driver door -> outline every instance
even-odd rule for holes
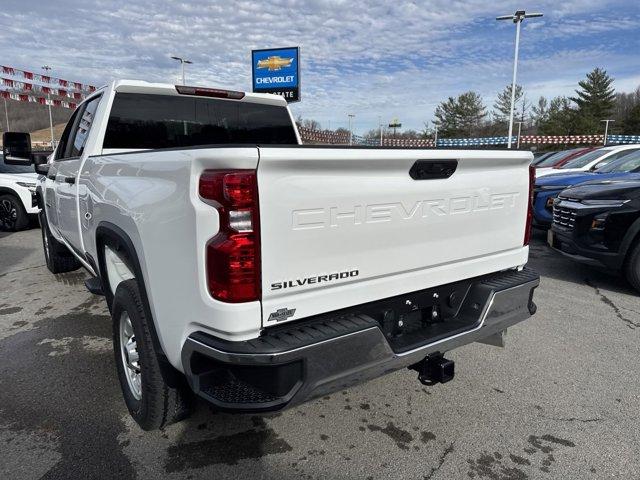
[[[71,126],[70,132],[65,145],[60,144],[60,156],[55,159],[56,168],[55,184],[58,218],[58,228],[61,235],[75,250],[82,251],[80,237],[80,220],[78,216],[78,187],[77,182],[79,169],[85,156],[84,151],[87,140],[101,96],[98,96],[81,105]]]

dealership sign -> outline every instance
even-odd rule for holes
[[[289,102],[295,102],[300,100],[300,96],[299,85],[300,81],[299,68],[299,47],[286,48],[255,50],[252,51],[252,76],[253,92],[260,93],[269,93],[281,95]]]

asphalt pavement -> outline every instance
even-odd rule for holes
[[[267,416],[218,414],[201,402],[190,419],[158,432],[142,432],[129,417],[117,382],[112,350],[110,318],[103,298],[88,294],[83,284],[86,274],[82,271],[54,276],[45,268],[39,229],[15,233],[0,233],[0,479],[105,479],[109,478],[206,479],[347,479],[565,479],[640,478],[640,297],[623,280],[576,264],[548,249],[540,232],[533,238],[530,265],[543,276],[535,297],[539,313],[509,331],[505,349],[475,343],[448,354],[456,363],[456,378],[448,384],[427,388],[418,383],[415,371],[401,371],[277,414]]]

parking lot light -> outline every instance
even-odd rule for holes
[[[181,65],[182,81],[182,85],[185,85],[185,69],[184,65],[187,64],[192,64],[193,62],[184,58],[176,56],[171,56],[171,60],[172,59],[179,61],[180,61]]]
[[[55,149],[55,143],[53,127],[52,119],[51,102],[51,98],[49,92],[47,95],[47,100],[50,125],[50,129],[51,141],[52,149]],[[47,65],[40,67],[45,71],[48,76],[51,69],[51,67]]]
[[[542,17],[543,13],[527,13],[523,10],[518,10],[512,15],[505,15],[496,17],[496,20],[512,20],[516,25],[515,51],[513,69],[513,73],[511,93],[511,101],[509,121],[508,144],[507,148],[511,148],[513,128],[513,124],[515,103],[515,95],[517,72],[517,67],[519,47],[520,31],[520,25],[525,18],[531,18]]]
[[[615,122],[615,120],[611,119],[605,119],[600,121],[605,123],[605,130],[604,134],[603,145],[607,145],[608,134],[609,124],[611,122]]]
[[[354,114],[348,113],[350,114],[347,114],[349,121],[349,145],[352,145],[353,143],[353,138],[352,123],[353,119],[355,116],[355,114]]]

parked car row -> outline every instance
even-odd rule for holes
[[[548,157],[537,165],[533,204],[534,208],[534,226],[548,229],[547,239],[550,246],[564,255],[582,263],[623,274],[635,289],[640,290],[640,145],[622,145],[589,149],[576,149],[564,152],[564,156],[557,154]],[[557,162],[552,167],[544,163]]]

